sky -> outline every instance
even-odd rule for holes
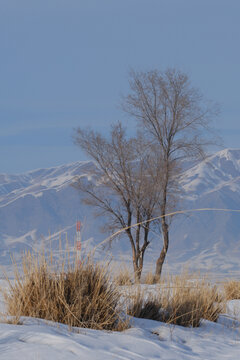
[[[21,173],[38,168],[55,166],[80,160],[86,160],[86,156],[73,144],[72,137],[75,128],[91,126],[106,135],[112,123],[119,120],[133,128],[135,122],[124,115],[119,106],[121,96],[128,93],[128,73],[131,68],[138,71],[146,71],[154,69],[164,70],[169,67],[175,67],[188,74],[193,86],[198,88],[206,98],[219,104],[221,112],[213,124],[223,139],[225,147],[239,148],[240,126],[239,116],[240,110],[240,19],[240,0],[61,0],[0,0],[0,173]]]

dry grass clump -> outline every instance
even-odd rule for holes
[[[133,284],[133,281],[132,276],[129,269],[125,266],[126,267],[122,267],[114,277],[114,281],[117,286],[123,286],[127,285],[128,286]]]
[[[215,294],[211,291],[213,290],[206,285],[202,284],[200,286],[194,287],[194,285],[182,288],[177,288],[173,289],[173,294],[168,303],[166,304],[165,309],[167,313],[167,322],[177,325],[186,326],[198,327],[202,318],[212,321],[217,321],[219,315],[222,311],[222,305],[215,302]]]
[[[238,299],[240,299],[240,281],[232,280],[227,282],[226,282],[222,285],[224,285],[224,289],[225,295],[227,300]]]
[[[161,311],[160,313],[161,307],[161,306],[156,299],[147,299],[145,302],[144,300],[140,298],[135,302],[133,304],[128,310],[128,315],[133,316],[139,318],[143,318],[148,319],[161,321],[162,320]]]
[[[217,321],[219,315],[224,309],[224,304],[216,301],[220,299],[215,287],[213,287],[204,280],[195,280],[193,281],[184,275],[178,277],[172,278],[170,282],[160,286],[157,292],[150,294],[146,296],[143,291],[138,291],[132,299],[128,308],[128,314],[138,317],[162,321],[168,323],[187,327],[189,326],[196,327],[200,326],[200,322],[202,318],[212,321]]]
[[[145,284],[151,285],[156,284],[157,280],[156,282],[156,278],[154,274],[150,271],[146,273],[143,277],[143,278],[142,282]]]
[[[30,316],[67,324],[71,327],[75,326],[87,328],[114,330],[122,330],[127,327],[127,323],[120,319],[117,307],[119,295],[115,286],[109,280],[107,273],[107,268],[94,263],[89,259],[85,262],[79,265],[69,266],[65,270],[65,264],[60,264],[60,270],[54,272],[52,267],[48,262],[45,255],[34,255],[28,252],[23,259],[23,275],[16,268],[15,280],[14,284],[9,281],[9,290],[4,292],[4,296],[6,301],[8,314],[16,317],[23,316]]]
[[[219,294],[216,287],[212,287],[206,280],[196,279],[185,274],[185,275],[175,277],[172,282],[172,288],[168,295],[169,302],[165,307],[169,315],[168,322],[179,325],[196,327],[200,325],[200,320],[203,318],[212,321],[217,321],[219,314],[223,311],[224,307],[223,300]]]
[[[144,289],[143,291],[139,285],[135,290],[134,292],[128,294],[128,299],[127,314],[138,318],[142,318],[156,320],[161,320],[160,314],[161,306],[159,297],[156,296],[156,294],[152,295],[145,296]]]

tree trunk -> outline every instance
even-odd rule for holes
[[[165,260],[168,249],[169,243],[169,230],[165,215],[166,215],[167,201],[168,186],[169,178],[169,150],[165,161],[165,181],[163,189],[163,201],[161,211],[162,218],[161,219],[161,225],[163,237],[163,247],[161,251],[160,255],[156,262],[155,279],[157,281],[160,279],[162,271],[162,267]]]
[[[134,273],[134,277],[135,283],[139,283],[140,282],[142,270],[143,264],[141,260],[141,258],[138,254],[136,257],[133,257],[133,263]]]
[[[164,263],[166,255],[168,250],[169,242],[169,236],[168,225],[166,222],[165,218],[162,218],[162,224],[163,242],[164,243],[159,257],[156,262],[156,266],[155,275],[156,280],[159,280],[161,276],[163,263]]]
[[[141,278],[142,271],[142,267],[140,266],[139,265],[134,275],[135,279],[135,283],[139,283]]]

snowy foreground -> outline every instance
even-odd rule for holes
[[[227,314],[221,316],[217,324],[204,320],[199,328],[186,328],[178,326],[170,326],[156,321],[140,319],[133,319],[131,328],[121,333],[101,331],[86,329],[76,329],[70,333],[67,326],[41,320],[29,318],[21,318],[23,325],[16,325],[0,323],[0,360],[18,360],[81,359],[85,360],[132,359],[140,360],[163,359],[168,360],[193,359],[229,359],[240,360],[240,300],[229,301]]]

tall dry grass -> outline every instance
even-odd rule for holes
[[[80,265],[76,262],[73,266],[67,265],[63,262],[54,266],[44,253],[35,255],[31,253],[26,253],[22,260],[22,272],[17,267],[15,270],[15,282],[8,281],[9,288],[4,293],[8,314],[15,317],[26,316],[39,318],[67,324],[71,327],[75,326],[87,328],[111,330],[122,330],[128,327],[128,323],[120,318],[118,307],[119,294],[115,285],[111,283],[108,274],[108,267],[96,264],[89,258]]]
[[[118,286],[123,286],[127,285],[128,286],[133,284],[133,278],[132,274],[127,266],[125,265],[126,266],[121,266],[121,268],[113,270],[114,273],[115,271],[115,274],[113,278],[114,283]]]
[[[227,300],[240,299],[240,281],[235,280],[232,280],[228,281],[223,284],[225,295]]]
[[[157,283],[158,282],[155,275],[154,275],[152,271],[150,271],[148,272],[142,276],[142,283],[145,284],[152,285]]]
[[[198,279],[194,279],[183,273],[181,276],[173,277],[169,278],[167,282],[161,283],[157,288],[158,290],[153,293],[146,295],[146,291],[139,288],[132,297],[128,306],[128,314],[136,317],[145,318],[162,321],[167,323],[176,325],[197,327],[200,325],[201,319],[206,319],[212,321],[217,321],[219,314],[224,311],[225,305],[224,299],[219,294],[216,287],[212,287],[206,280]]]

